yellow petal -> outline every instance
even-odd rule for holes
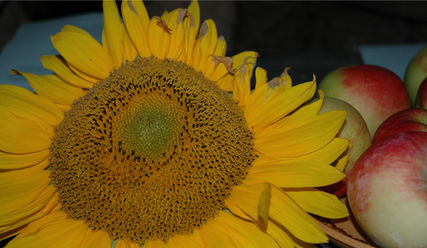
[[[339,159],[335,167],[339,170],[342,171],[344,171],[346,167],[348,160],[349,156],[348,158],[348,155],[346,155]]]
[[[273,98],[275,94],[276,96],[278,91],[276,91],[266,83],[263,84],[259,85],[251,92],[251,94],[248,99],[245,109],[249,109],[254,108],[254,105],[258,104],[262,104],[269,98]],[[260,130],[256,131],[259,132],[259,131]]]
[[[177,27],[171,37],[171,42],[169,52],[167,57],[176,60],[178,60],[181,55],[182,53],[183,55],[183,47],[185,36],[184,32],[184,28],[183,23],[179,23]]]
[[[269,206],[270,198],[270,184],[256,184],[252,185],[242,184],[233,188],[231,195],[227,198],[225,202],[229,209],[234,213],[233,209],[238,208],[253,219],[259,226],[265,229],[267,227]]]
[[[307,101],[312,97],[315,92],[315,82],[300,84],[288,90],[282,92],[274,97],[269,97],[266,99],[260,99],[260,101],[255,102],[251,102],[251,105],[248,104],[245,110],[245,114],[248,124],[254,128],[261,128],[265,126],[273,123],[279,120],[284,117],[303,103]],[[253,101],[250,97],[248,101]]]
[[[215,220],[215,224],[223,228],[227,235],[231,236],[235,243],[238,244],[237,247],[251,247],[255,248],[260,247],[278,247],[277,243],[268,235],[257,227],[257,226],[250,222],[242,220],[226,212],[222,212]]]
[[[270,204],[270,217],[271,219],[287,229],[292,235],[301,240],[308,243],[324,243],[328,241],[327,237],[322,231],[314,219],[304,211],[284,192],[276,187],[272,187],[272,196]]]
[[[72,219],[61,217],[54,213],[39,220],[35,223],[30,224],[27,228],[31,230],[26,233],[22,233],[15,238],[8,244],[8,248],[34,247],[57,248],[71,248],[73,247],[78,248],[83,241],[87,232],[88,228],[82,221],[77,221]]]
[[[2,137],[0,140],[0,150],[5,152],[12,153],[30,153],[45,150],[49,147],[50,143],[50,139],[49,135],[42,130],[36,123],[28,119],[19,118],[12,114],[4,107],[0,106],[0,119],[2,120],[0,123],[0,137]]]
[[[274,88],[280,92],[288,90],[292,88],[292,80],[289,75],[287,71],[291,68],[290,67],[286,67],[280,76],[274,78],[268,82],[267,82],[270,87]],[[313,79],[313,83],[315,80],[316,79]]]
[[[63,117],[63,112],[54,104],[45,98],[38,96],[31,92],[26,89],[17,86],[7,85],[0,85],[0,106],[4,106],[11,112],[18,116],[28,118],[33,120],[37,119],[46,123],[53,126],[59,124]]]
[[[122,40],[123,36],[122,32],[124,31],[122,25],[120,16],[118,11],[117,6],[115,1],[107,0],[103,0],[103,11],[104,29],[103,29],[109,53],[110,53],[115,68],[119,68],[124,60],[123,45]]]
[[[183,46],[185,37],[184,30],[183,19],[187,10],[180,9],[176,9],[161,18],[165,20],[167,26],[171,29],[170,38],[170,44],[168,53],[166,58],[177,60],[183,51]]]
[[[49,202],[54,196],[56,192],[56,188],[49,186],[44,189],[40,191],[35,191],[33,192],[27,191],[28,195],[26,194],[19,194],[20,197],[28,197],[27,202],[24,202],[19,199],[11,199],[10,205],[9,202],[6,207],[0,209],[0,225],[3,226],[8,225],[12,225],[19,221],[25,220],[26,218],[30,217],[30,218],[39,213]],[[33,199],[29,202],[28,199]],[[35,195],[38,193],[40,195]]]
[[[91,88],[93,84],[93,83],[86,80],[78,76],[67,66],[65,62],[60,56],[52,55],[43,55],[45,56],[41,56],[41,61],[43,65],[43,67],[52,71],[60,78],[65,81],[69,84],[77,87],[84,88]]]
[[[81,248],[91,248],[95,247],[100,248],[110,248],[111,246],[112,241],[106,232],[101,230],[93,230],[89,228],[87,228],[86,232],[85,237],[79,245],[78,247]],[[139,246],[135,246],[135,248],[139,248]]]
[[[216,220],[221,217],[218,216],[203,225],[200,230],[197,231],[202,239],[204,246],[208,248],[215,248],[222,247],[226,248],[245,247],[240,244],[236,242],[233,236],[229,234],[227,229],[223,226],[220,225]]]
[[[318,190],[314,188],[307,188],[305,189],[285,189],[286,194],[292,198],[299,206],[307,212],[320,216],[327,218],[343,218],[349,215],[349,213],[344,203],[343,203],[335,196],[331,194]]]
[[[33,234],[39,231],[41,227],[45,226],[45,225],[50,223],[53,221],[65,220],[68,216],[65,212],[61,211],[54,210],[52,212],[40,219],[31,223],[20,232],[19,236],[24,236]]]
[[[226,208],[234,215],[238,217],[248,221],[252,221],[259,225],[261,229],[265,229],[265,227],[262,227],[262,223],[255,222],[258,221],[244,212],[242,210],[236,202],[228,199],[225,203]]]
[[[107,78],[113,69],[113,62],[110,56],[96,40],[92,36],[84,34],[80,32],[75,32],[67,30],[63,30],[50,38],[55,48],[66,60],[69,63],[79,70],[88,75],[100,79]]]
[[[56,76],[54,75],[45,75],[41,76],[30,73],[27,73],[14,70],[14,73],[20,74],[26,78],[32,87],[39,95],[44,97],[50,100],[55,103],[71,105],[74,101],[86,92],[80,88],[72,86],[66,83]]]
[[[218,63],[218,59],[217,58],[226,56],[225,55],[226,43],[223,37],[222,36],[218,37],[218,38],[216,42],[217,43],[213,54],[207,57],[202,64],[199,69],[204,73],[204,75],[210,79],[215,82],[221,77],[225,75],[228,71],[225,67],[223,63]],[[230,61],[230,65],[231,67],[231,63]],[[231,62],[231,57],[230,60]]]
[[[295,112],[290,115],[286,116],[284,119],[280,120],[281,124],[279,125],[288,125],[305,120],[312,118],[318,114],[322,106],[324,98],[324,95],[322,91],[319,91],[319,99],[316,101],[301,107],[302,108],[298,108]]]
[[[266,232],[277,242],[280,247],[287,248],[294,248],[295,246],[295,244],[292,239],[284,229],[275,224],[273,223],[275,222],[270,221],[268,224],[267,230]]]
[[[255,133],[255,148],[260,152],[264,154],[281,156],[286,157],[298,157],[315,151],[325,146],[335,137],[342,126],[346,115],[346,111],[331,111],[303,121],[288,125],[278,126],[280,125],[273,125],[261,131]]]
[[[211,80],[215,82],[212,78],[213,74],[216,70],[218,66],[215,61],[215,60],[213,56],[210,56],[206,61],[203,66],[200,70],[204,75],[206,77]],[[223,70],[223,74],[224,76],[226,72],[227,73],[226,69],[224,72]]]
[[[0,227],[0,239],[6,238],[8,237],[15,236],[16,234],[20,233],[23,228],[30,223],[32,223],[54,211],[57,211],[59,208],[58,199],[58,195],[56,192],[53,197],[48,201],[44,207],[37,211],[13,223],[3,226]]]
[[[90,34],[86,31],[78,27],[71,25],[65,25],[62,29],[62,31],[73,32],[79,33],[86,36],[90,36]]]
[[[105,31],[105,27],[102,31],[101,43],[103,48],[108,52],[106,53],[109,53],[111,57],[111,52],[110,54],[109,48],[108,41],[106,37]],[[114,64],[114,61],[113,62]]]
[[[313,187],[318,187],[332,184],[339,181],[345,177],[345,174],[338,170],[334,167],[329,165],[314,161],[295,160],[291,160],[276,158],[259,158],[254,162],[254,166],[250,170],[246,180],[247,183],[270,183],[279,187],[288,188]]]
[[[235,75],[234,81],[233,96],[234,101],[237,102],[240,107],[241,107],[245,106],[250,95],[250,81],[252,74],[252,66],[247,64],[242,66],[237,71]]]
[[[292,127],[292,125],[297,125],[302,122],[311,119],[315,118],[318,114],[322,106],[324,98],[323,92],[319,89],[319,100],[309,103],[307,103],[299,107],[289,115],[286,116],[269,127],[265,128],[271,130],[274,132],[280,129]],[[258,98],[254,99],[255,101],[259,100],[259,96]],[[263,128],[261,131],[265,131]]]
[[[24,154],[13,154],[2,152],[0,152],[0,170],[20,169],[31,166],[35,165],[46,159],[49,153],[48,149],[37,152]]]
[[[0,175],[1,182],[0,183],[0,199],[2,203],[0,206],[0,225],[10,224],[25,216],[30,215],[43,208],[52,197],[55,192],[55,188],[52,186],[48,186],[49,182],[49,173],[41,168],[47,166],[47,161],[44,163],[27,169],[2,172]]]
[[[70,105],[60,104],[54,104],[63,111],[65,112],[71,109],[71,106]]]
[[[166,244],[163,241],[159,240],[149,240],[145,242],[143,247],[146,248],[167,248]]]
[[[170,44],[170,31],[165,22],[165,21],[158,17],[153,17],[150,21],[148,28],[148,43],[151,51],[154,56],[161,59],[164,59],[168,53]]]
[[[350,143],[348,140],[340,138],[334,138],[332,141],[325,146],[320,149],[306,155],[300,157],[300,159],[316,161],[323,163],[330,164],[336,160],[342,153],[348,149]]]
[[[143,1],[139,0],[134,0],[130,1],[127,1],[129,9],[135,13],[138,17],[138,22],[139,22],[145,25],[146,26],[142,26],[146,28],[148,27],[149,17],[144,4]]]
[[[71,64],[66,61],[65,62],[66,66],[71,69],[73,73],[74,73],[83,79],[93,84],[98,82],[101,80],[96,78],[95,78],[84,73],[80,71],[75,67],[71,65]]]
[[[166,20],[166,18],[169,14],[169,11],[166,10],[165,9],[160,17],[161,19]]]
[[[217,40],[216,45],[214,52],[214,55],[219,56],[225,56],[226,52],[226,42],[223,36],[219,36]]]
[[[131,39],[126,31],[122,31],[123,35],[122,39],[123,45],[124,61],[133,61],[136,57],[138,54],[136,49],[133,44]]]
[[[234,85],[234,76],[230,74],[226,74],[226,75],[216,81],[215,81],[218,87],[226,91],[231,92],[233,91]]]
[[[187,235],[189,234],[179,234],[171,237],[166,244],[167,247],[170,248],[179,248],[183,247],[190,248],[198,248],[202,247],[202,240],[199,240],[195,237],[197,236],[193,234]]]
[[[231,57],[217,56],[212,56],[212,60],[214,65],[214,70],[209,76],[210,79],[215,82],[226,75],[233,77],[234,72],[232,68],[232,59]]]
[[[256,63],[257,57],[259,56],[257,52],[251,51],[246,51],[242,52],[233,56],[232,59],[232,69],[234,70],[238,69],[241,65],[247,64],[252,66],[253,67]]]
[[[115,246],[113,246],[111,247],[118,248],[138,248],[142,247],[138,244],[130,241],[128,240],[121,239],[117,240],[117,242]],[[144,246],[145,248],[145,245]]]
[[[192,21],[191,20],[191,25],[194,25],[194,27],[197,31],[199,29],[200,23],[200,9],[199,4],[197,0],[192,0],[192,1],[188,8],[188,12],[191,17]]]
[[[125,26],[128,33],[136,49],[141,57],[149,57],[152,55],[150,49],[148,45],[148,40],[147,36],[149,20],[147,12],[143,2],[139,0],[135,1],[124,0],[122,3],[122,13]]]
[[[206,68],[205,64],[210,63],[212,61],[209,57],[214,54],[215,49],[217,41],[217,31],[216,26],[213,20],[209,19],[202,23],[199,33],[199,36],[195,43],[193,50],[192,60],[188,63],[198,70],[202,68]]]
[[[257,67],[255,71],[256,84],[256,88],[258,88],[262,85],[264,85],[267,81],[267,71],[264,69],[260,67]]]
[[[197,0],[192,0],[192,1],[187,10],[188,12],[188,17],[184,19],[184,29],[185,35],[184,48],[184,52],[181,57],[180,61],[186,62],[188,63],[192,58],[193,48],[196,38],[198,30],[199,32],[200,20],[200,10],[199,5]]]
[[[247,65],[246,68],[251,68],[245,70],[252,76],[252,71],[257,59],[258,55],[256,52],[250,51],[246,51],[235,55],[231,58],[222,58],[221,63],[217,64],[216,68],[213,74],[210,78],[217,83],[218,87],[226,91],[230,92],[234,90],[235,84],[235,78],[233,74],[243,65]],[[214,62],[222,57],[216,56],[218,57],[213,57]],[[225,72],[229,72],[221,77]]]

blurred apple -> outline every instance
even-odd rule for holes
[[[345,171],[347,173],[352,169],[353,165],[359,157],[371,144],[371,137],[365,121],[358,111],[352,106],[348,103],[342,100],[334,98],[329,97],[325,97],[320,113],[326,112],[334,110],[345,110],[347,114],[344,124],[338,135],[340,137],[349,140],[352,146],[348,153],[348,162]]]
[[[414,131],[422,131],[427,132],[427,110],[421,109],[407,109],[394,114],[388,118],[380,125],[375,134],[373,139],[373,143],[374,143],[383,138],[390,135],[401,132]]]
[[[406,109],[410,107],[410,102],[408,94],[403,83],[395,73],[382,67],[371,65],[355,65],[351,66],[339,68],[329,73],[319,84],[319,89],[323,90],[326,96],[340,99],[346,101],[359,111],[366,123],[372,138],[378,126],[387,118],[391,115],[399,111]]]
[[[427,76],[427,45],[415,55],[411,60],[408,65],[406,69],[404,80],[406,88],[409,94],[411,101],[413,105],[415,104],[416,96],[418,89],[422,82]]]
[[[354,217],[363,230],[372,241],[381,247],[418,247],[423,248],[427,247],[427,160],[427,132],[414,131],[398,133],[384,138],[375,143],[363,153],[348,176],[347,193],[347,198]]]
[[[427,78],[425,78],[421,84],[418,90],[416,102],[416,106],[419,108],[422,108],[427,110]]]

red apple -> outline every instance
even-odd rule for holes
[[[418,90],[417,94],[416,105],[418,108],[422,108],[427,110],[427,77],[426,77],[421,84]]]
[[[356,163],[348,177],[347,194],[349,205],[356,220],[368,237],[380,247],[427,247],[427,144],[427,133],[418,131],[398,133],[384,138],[375,143],[365,151]]]
[[[412,131],[422,131],[427,132],[427,110],[421,109],[407,109],[394,114],[387,119],[381,124],[377,130],[373,139],[373,143],[374,143],[383,138],[390,135],[401,132]]]
[[[391,71],[382,67],[371,65],[354,65],[351,66],[339,68],[329,73],[320,83],[319,88],[324,91],[325,96],[337,98],[346,101],[358,110],[366,122],[371,136],[373,136],[378,126],[387,118],[391,115],[399,111],[406,109],[410,107],[409,97],[404,85],[398,76]]]
[[[348,162],[345,171],[346,173],[350,172],[354,164],[362,153],[371,145],[371,137],[365,121],[359,112],[352,106],[348,103],[342,100],[334,98],[329,97],[325,97],[320,113],[326,112],[334,110],[345,110],[347,114],[344,124],[339,133],[338,136],[345,139],[349,140],[352,146],[348,153]]]
[[[427,76],[427,45],[415,55],[411,60],[408,65],[406,69],[404,81],[412,103],[413,105],[415,104],[416,96],[418,89],[422,82]]]

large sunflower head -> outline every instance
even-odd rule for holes
[[[15,74],[24,75],[36,93],[14,86],[0,85],[0,200],[0,239],[16,236],[6,247],[293,247],[325,242],[327,238],[311,215],[340,219],[348,214],[346,208],[337,198],[318,189],[341,180],[345,175],[331,163],[342,168],[347,158],[339,156],[348,148],[348,141],[336,137],[346,114],[340,111],[318,114],[323,100],[323,95],[315,102],[307,103],[315,93],[315,80],[293,86],[286,68],[282,75],[269,81],[265,69],[255,68],[257,53],[248,51],[226,58],[226,41],[218,36],[214,21],[208,20],[199,26],[199,5],[194,0],[187,9],[179,9],[149,18],[143,3],[139,1],[122,1],[122,19],[114,1],[104,1],[104,27],[101,45],[86,31],[73,26],[65,26],[62,31],[52,37],[52,43],[60,55],[41,56],[43,67],[52,71],[53,75],[39,75],[13,70]],[[255,74],[256,88],[250,89],[251,74]]]

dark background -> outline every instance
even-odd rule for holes
[[[227,56],[246,50],[256,50],[260,55],[257,64],[269,71],[269,78],[279,75],[286,66],[292,66],[291,75],[296,83],[311,80],[314,72],[319,80],[330,71],[341,66],[363,63],[358,48],[365,45],[382,45],[405,44],[427,42],[427,2],[351,2],[347,1],[335,2],[275,1],[200,1],[201,21],[212,17],[217,25],[219,35],[223,35],[227,41]],[[58,17],[90,12],[102,12],[102,5],[100,1],[0,1],[0,51],[13,36],[14,32],[24,23],[40,21]],[[189,2],[173,1],[150,1],[145,3],[150,16],[160,15],[164,9],[172,10],[179,7],[184,8],[188,6]],[[1,248],[6,242],[0,242]]]
[[[291,75],[296,83],[311,80],[314,72],[319,82],[329,71],[341,66],[362,63],[358,47],[365,45],[381,45],[404,44],[427,42],[427,2],[360,2],[342,1],[338,2],[302,1],[202,1],[200,2],[201,14],[201,21],[212,17],[217,25],[219,35],[223,35],[227,41],[227,56],[246,50],[256,50],[260,55],[257,64],[269,71],[269,78],[278,76],[286,66],[292,66]],[[6,44],[20,25],[27,22],[33,22],[75,14],[102,11],[102,5],[100,1],[4,1],[0,3],[0,50]],[[179,7],[184,8],[188,6],[189,1],[145,1],[150,16],[160,15],[164,9],[172,10]]]

